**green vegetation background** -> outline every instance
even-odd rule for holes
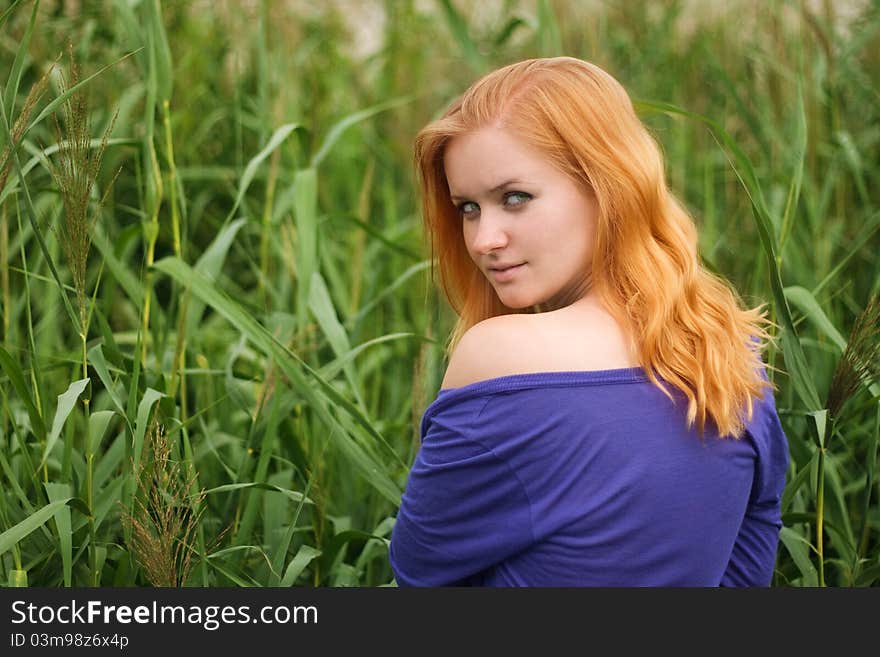
[[[386,549],[401,490],[418,443],[418,423],[444,372],[443,344],[454,319],[433,284],[413,186],[410,145],[415,132],[481,73],[521,58],[565,54],[596,61],[625,84],[666,152],[670,184],[697,218],[703,262],[730,279],[748,304],[769,303],[779,345],[767,355],[792,458],[774,586],[875,585],[880,579],[880,510],[875,472],[880,424],[878,346],[880,111],[880,2],[635,2],[342,0],[330,3],[124,0],[0,2],[0,336],[0,583],[11,586],[381,586],[393,584]]]

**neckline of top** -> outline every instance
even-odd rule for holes
[[[545,371],[505,375],[482,380],[454,388],[441,388],[432,406],[438,402],[445,402],[453,398],[490,393],[505,392],[538,387],[560,387],[584,385],[592,386],[648,382],[649,378],[641,366],[596,370]]]

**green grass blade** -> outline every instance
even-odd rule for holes
[[[860,153],[856,144],[851,134],[846,131],[840,131],[837,135],[837,140],[841,150],[843,157],[851,171],[853,180],[858,191],[858,196],[861,202],[867,205],[871,205],[871,200],[864,177],[865,165],[865,161]]]
[[[16,391],[24,405],[31,423],[31,427],[39,441],[42,442],[46,436],[46,431],[44,422],[35,405],[24,379],[23,374],[19,366],[4,348],[0,345],[0,365]]]
[[[78,400],[80,396],[85,390],[91,380],[87,378],[72,382],[65,392],[59,395],[56,411],[53,421],[52,427],[48,435],[43,455],[39,465],[40,469],[45,464],[61,433],[63,426]]]
[[[313,169],[318,167],[328,154],[336,142],[347,129],[356,124],[379,113],[414,101],[414,96],[404,96],[391,99],[354,113],[345,117],[331,127],[327,133],[321,146],[312,157],[309,168]]]
[[[807,318],[828,337],[829,337],[838,349],[842,353],[846,346],[846,340],[834,326],[811,293],[803,287],[797,286],[789,286],[784,289],[785,297],[801,310]]]
[[[331,298],[325,282],[320,272],[314,272],[311,277],[311,283],[309,293],[309,306],[337,357],[347,352],[351,349],[348,337],[342,325],[339,321]]]
[[[69,588],[72,583],[72,539],[70,506],[63,504],[55,511],[54,518],[59,540],[60,551],[62,559],[62,566],[64,586]],[[50,502],[65,501],[71,499],[69,484],[46,483],[45,488]]]
[[[20,3],[23,0],[13,0],[12,4],[0,14],[0,29],[4,25],[6,21],[11,14]]]
[[[7,586],[10,588],[26,588],[28,584],[27,570],[10,570],[8,574]]]
[[[171,98],[173,83],[171,52],[163,22],[159,0],[151,0],[142,3],[147,13],[146,26],[151,36],[150,41],[153,51],[153,60],[156,70],[156,76],[158,99],[159,104]]]
[[[17,44],[16,53],[7,81],[4,93],[4,106],[10,113],[8,119],[10,123],[14,123],[13,118],[15,99],[19,89],[24,64],[29,54],[29,46],[39,7],[39,0],[35,0],[29,22],[21,39]],[[7,15],[7,10],[0,21],[1,26]]]
[[[345,454],[371,484],[390,501],[399,503],[400,489],[390,478],[386,465],[378,461],[357,444],[345,429],[327,408],[328,401],[347,411],[350,415],[369,435],[388,448],[390,454],[400,463],[400,459],[384,438],[375,429],[359,409],[341,395],[334,387],[277,340],[248,313],[221,292],[208,280],[177,258],[168,257],[154,264],[155,268],[173,277],[181,284],[189,285],[194,294],[200,297],[240,330],[265,354],[276,359],[296,390],[330,430],[336,446]],[[304,369],[319,385],[323,395],[319,395],[314,386],[305,376]]]
[[[559,56],[564,54],[559,25],[552,6],[548,0],[539,0],[537,9],[538,11],[538,31],[539,51],[543,57]]]
[[[292,122],[281,126],[275,131],[263,149],[248,162],[241,177],[234,203],[224,222],[224,227],[231,221],[242,201],[246,192],[254,178],[258,168],[294,131],[304,129],[299,125]]]
[[[212,555],[206,555],[206,562],[213,568],[232,581],[238,586],[243,588],[258,587],[261,585],[251,578],[246,576],[242,576],[235,573],[221,565],[220,559],[216,558]]]
[[[245,489],[257,489],[281,493],[293,501],[298,503],[315,504],[312,500],[306,497],[302,493],[271,484],[255,482],[242,483],[224,484],[224,485],[213,487],[204,491],[205,495],[227,492]]]
[[[89,442],[86,448],[86,454],[88,455],[97,453],[111,420],[116,413],[110,410],[94,411],[89,415],[89,432],[88,436]]]
[[[313,168],[297,171],[294,180],[295,197],[294,202],[294,213],[297,235],[296,272],[297,281],[296,308],[298,333],[303,336],[308,324],[308,310],[309,282],[313,273],[317,270],[318,259],[317,179],[317,171]]]
[[[410,266],[390,284],[385,286],[379,294],[361,307],[357,314],[352,317],[345,323],[350,327],[358,323],[387,298],[391,297],[394,293],[405,285],[409,279],[429,269],[432,263],[431,260],[424,260]]]
[[[116,338],[103,311],[100,306],[93,302],[91,308],[95,320],[98,325],[98,330],[100,333],[102,342],[100,344],[102,348],[107,350],[106,356],[113,365],[120,368],[125,366],[125,359],[116,341]]]
[[[428,339],[413,333],[392,333],[365,342],[359,345],[322,367],[319,371],[320,376],[328,380],[332,379],[349,363],[353,362],[355,358],[371,346],[391,341],[407,338],[415,338],[423,340]]]
[[[280,364],[292,378],[296,385],[299,393],[304,395],[307,401],[317,403],[322,399],[314,394],[313,386],[309,385],[300,368],[313,377],[329,400],[346,410],[376,439],[388,447],[392,456],[397,456],[384,439],[372,426],[365,416],[336,390],[334,386],[320,376],[317,371],[308,366],[303,360],[283,344],[263,326],[224,293],[216,289],[212,282],[180,260],[172,256],[155,263],[154,268],[171,276],[180,282],[191,286],[194,293],[202,298],[236,327],[266,355],[277,357]]]
[[[818,573],[810,558],[810,554],[812,547],[807,540],[789,527],[782,527],[780,534],[780,540],[792,558],[795,564],[798,568],[803,578],[801,584],[806,587],[814,587],[818,585]]]
[[[703,40],[700,44],[697,56],[701,63],[705,62],[706,70],[704,75],[713,80],[713,86],[717,85],[725,100],[725,104],[732,103],[726,110],[747,126],[750,133],[756,140],[761,154],[768,156],[771,148],[770,143],[773,137],[767,133],[772,130],[772,125],[758,115],[753,98],[745,98],[729,68],[718,59],[718,53],[712,42],[707,43]]]
[[[211,280],[216,280],[221,271],[229,250],[240,228],[246,224],[246,219],[239,219],[223,227],[196,263],[195,268]],[[205,307],[205,303],[199,297],[189,300],[189,308],[187,314],[186,336],[198,336],[197,328],[202,319]]]
[[[101,455],[101,457],[96,466],[93,478],[95,490],[101,489],[113,474],[116,480],[128,480],[128,471],[119,469],[120,464],[122,464],[127,441],[126,440],[127,435],[124,431],[118,433],[109,446]],[[112,498],[117,502],[122,498],[119,497]],[[120,476],[119,472],[126,472]],[[106,485],[109,486],[113,485],[111,482]]]
[[[880,210],[870,215],[864,222],[863,234],[855,240],[853,245],[843,257],[839,258],[833,269],[828,273],[812,291],[813,295],[817,296],[828,284],[834,280],[854,256],[864,253],[863,249],[868,242],[880,229]]]
[[[290,562],[279,585],[282,587],[290,587],[294,585],[297,579],[308,565],[316,558],[322,555],[322,551],[308,545],[301,545],[295,556]]]
[[[321,558],[323,572],[329,572],[343,549],[349,542],[374,539],[381,541],[385,540],[383,536],[377,536],[371,533],[358,530],[349,529],[345,529],[335,534],[327,543],[323,551]]]
[[[138,471],[142,454],[145,435],[150,423],[150,417],[153,406],[160,399],[167,396],[166,394],[151,388],[147,388],[138,406],[133,442],[133,472],[137,473]]]
[[[880,561],[862,570],[859,574],[856,580],[856,585],[861,587],[874,586],[880,581]]]
[[[797,493],[804,484],[810,480],[812,472],[817,468],[818,456],[818,452],[815,452],[810,461],[792,478],[787,483],[783,492],[781,503],[781,510],[784,515],[787,512]]]
[[[780,258],[793,226],[793,219],[801,193],[807,145],[807,135],[806,116],[803,98],[802,80],[799,75],[796,95],[797,101],[795,112],[795,126],[796,130],[793,143],[794,172],[790,183],[780,229]]]
[[[496,48],[504,46],[514,33],[519,27],[528,27],[529,22],[520,16],[514,16],[507,21],[501,28],[493,41]]]
[[[866,452],[866,469],[864,490],[862,494],[863,498],[861,527],[859,533],[859,540],[860,552],[867,547],[866,537],[870,526],[870,505],[874,489],[875,475],[880,444],[880,398],[874,407],[874,421],[868,441]]]
[[[88,361],[96,372],[111,400],[124,418],[128,421],[126,413],[126,409],[117,391],[115,383],[109,372],[109,368],[104,356],[101,344],[97,344],[88,351]]]
[[[840,472],[839,459],[835,454],[829,454],[825,461],[825,502],[826,528],[836,528],[836,532],[830,535],[836,551],[850,564],[854,560],[856,551],[856,540],[846,502],[844,475]]]
[[[92,242],[101,254],[110,272],[122,288],[135,307],[141,308],[143,306],[145,293],[142,283],[129,269],[125,264],[116,257],[113,246],[97,223],[92,232]]]
[[[0,449],[0,469],[5,474],[7,479],[6,500],[7,504],[14,502],[18,504],[25,515],[32,515],[35,510],[29,498],[29,494],[22,489],[17,473],[13,469],[8,460],[4,451]],[[35,473],[35,468],[29,467],[28,469],[32,474],[28,483],[39,491],[40,482]],[[47,529],[43,531],[47,538],[51,537]],[[10,494],[14,492],[14,496]]]
[[[126,480],[121,477],[117,477],[110,482],[107,486],[98,491],[97,500],[94,511],[95,525],[96,530],[100,527],[110,512],[115,506],[117,508],[123,492],[123,487]],[[114,514],[113,519],[117,518]]]
[[[482,73],[486,68],[487,64],[485,56],[481,53],[478,46],[471,37],[465,20],[451,0],[440,0],[440,5],[451,33],[458,45],[464,59],[475,73]]]
[[[72,497],[51,502],[43,507],[14,526],[0,534],[0,557],[8,551],[16,544],[35,530],[41,527],[62,507],[73,501]]]
[[[59,276],[56,266],[41,231],[36,210],[27,184],[24,178],[16,147],[9,150],[9,156],[14,164],[18,175],[25,202],[26,213],[41,252],[58,287],[61,298],[73,326],[79,326],[79,319],[71,304],[65,287]],[[6,117],[5,103],[0,109],[0,125],[2,125],[3,137],[9,145],[13,144],[11,129]]]
[[[297,529],[297,524],[304,506],[304,502],[300,502],[295,509],[287,530],[283,538],[277,546],[272,563],[272,572],[277,573],[281,572],[290,544]],[[304,495],[308,495],[314,483],[316,474],[313,469],[310,473],[304,489]],[[278,586],[280,581],[273,576],[269,581],[270,586]],[[323,444],[326,448],[327,441]],[[323,447],[320,452],[323,454]]]
[[[28,126],[25,132],[26,135],[33,127],[37,125],[44,119],[51,114],[73,94],[111,68],[115,66],[134,54],[139,51],[135,50],[124,55],[113,62],[103,67],[96,72],[67,89],[49,103],[43,109],[37,116]]]
[[[57,142],[43,149],[34,149],[28,141],[21,146],[33,156],[21,168],[21,175],[25,176],[37,166],[45,164],[49,156],[56,153],[60,150],[60,146]],[[5,188],[0,193],[0,205],[20,189],[16,185],[19,174],[18,172],[10,172],[10,177]],[[106,141],[106,146],[129,145],[138,145],[141,141],[128,138],[113,138]],[[94,139],[89,142],[89,148],[93,149],[101,147],[103,139]]]
[[[256,468],[253,478],[255,482],[266,483],[268,476],[268,469],[278,434],[278,427],[282,419],[282,415],[292,411],[292,404],[286,404],[282,413],[283,395],[279,394],[272,394],[268,417],[263,425],[263,434],[260,442]],[[244,512],[239,514],[241,519],[232,542],[237,545],[250,542],[250,537],[257,519],[261,495],[248,494],[239,499],[246,498]]]
[[[320,273],[316,271],[312,275],[309,298],[309,307],[326,337],[336,357],[340,359],[352,350],[348,337],[338,318],[325,282]],[[366,408],[360,393],[356,374],[351,361],[347,361],[342,366],[351,389],[357,403],[361,408]]]
[[[384,235],[380,230],[368,223],[352,215],[346,215],[344,219],[357,226],[370,236],[390,249],[392,252],[400,254],[411,260],[422,261],[422,255],[405,247],[393,241]]]

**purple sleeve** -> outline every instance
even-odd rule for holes
[[[760,414],[762,421],[749,432],[757,451],[754,479],[748,506],[734,545],[731,557],[721,582],[721,586],[731,587],[768,586],[771,582],[775,564],[780,530],[782,526],[781,515],[781,497],[784,489],[789,458],[787,440],[781,425],[772,397],[769,392],[762,403],[769,405],[766,412]]]
[[[517,476],[501,458],[468,436],[469,424],[456,423],[454,415],[444,417],[435,416],[424,435],[423,442],[412,466],[393,530],[389,552],[389,559],[398,586],[455,586],[468,584],[471,577],[527,547],[533,540],[529,501]]]

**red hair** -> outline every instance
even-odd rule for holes
[[[505,307],[469,256],[463,240],[460,215],[450,198],[443,161],[446,146],[453,137],[489,126],[502,127],[545,154],[563,173],[594,190],[599,209],[590,283],[608,310],[633,335],[642,366],[651,381],[672,398],[657,376],[682,391],[688,398],[687,422],[704,433],[706,422],[712,420],[721,436],[740,437],[753,411],[753,402],[770,384],[762,374],[761,353],[770,337],[764,327],[770,324],[763,305],[747,310],[730,284],[701,266],[697,250],[697,230],[691,217],[667,187],[661,150],[635,112],[627,92],[610,74],[593,64],[569,56],[528,60],[502,67],[477,80],[440,118],[424,127],[415,138],[414,156],[424,218],[433,256],[437,258],[442,289],[459,318],[448,345],[450,353],[467,329],[486,318],[518,311]]]

